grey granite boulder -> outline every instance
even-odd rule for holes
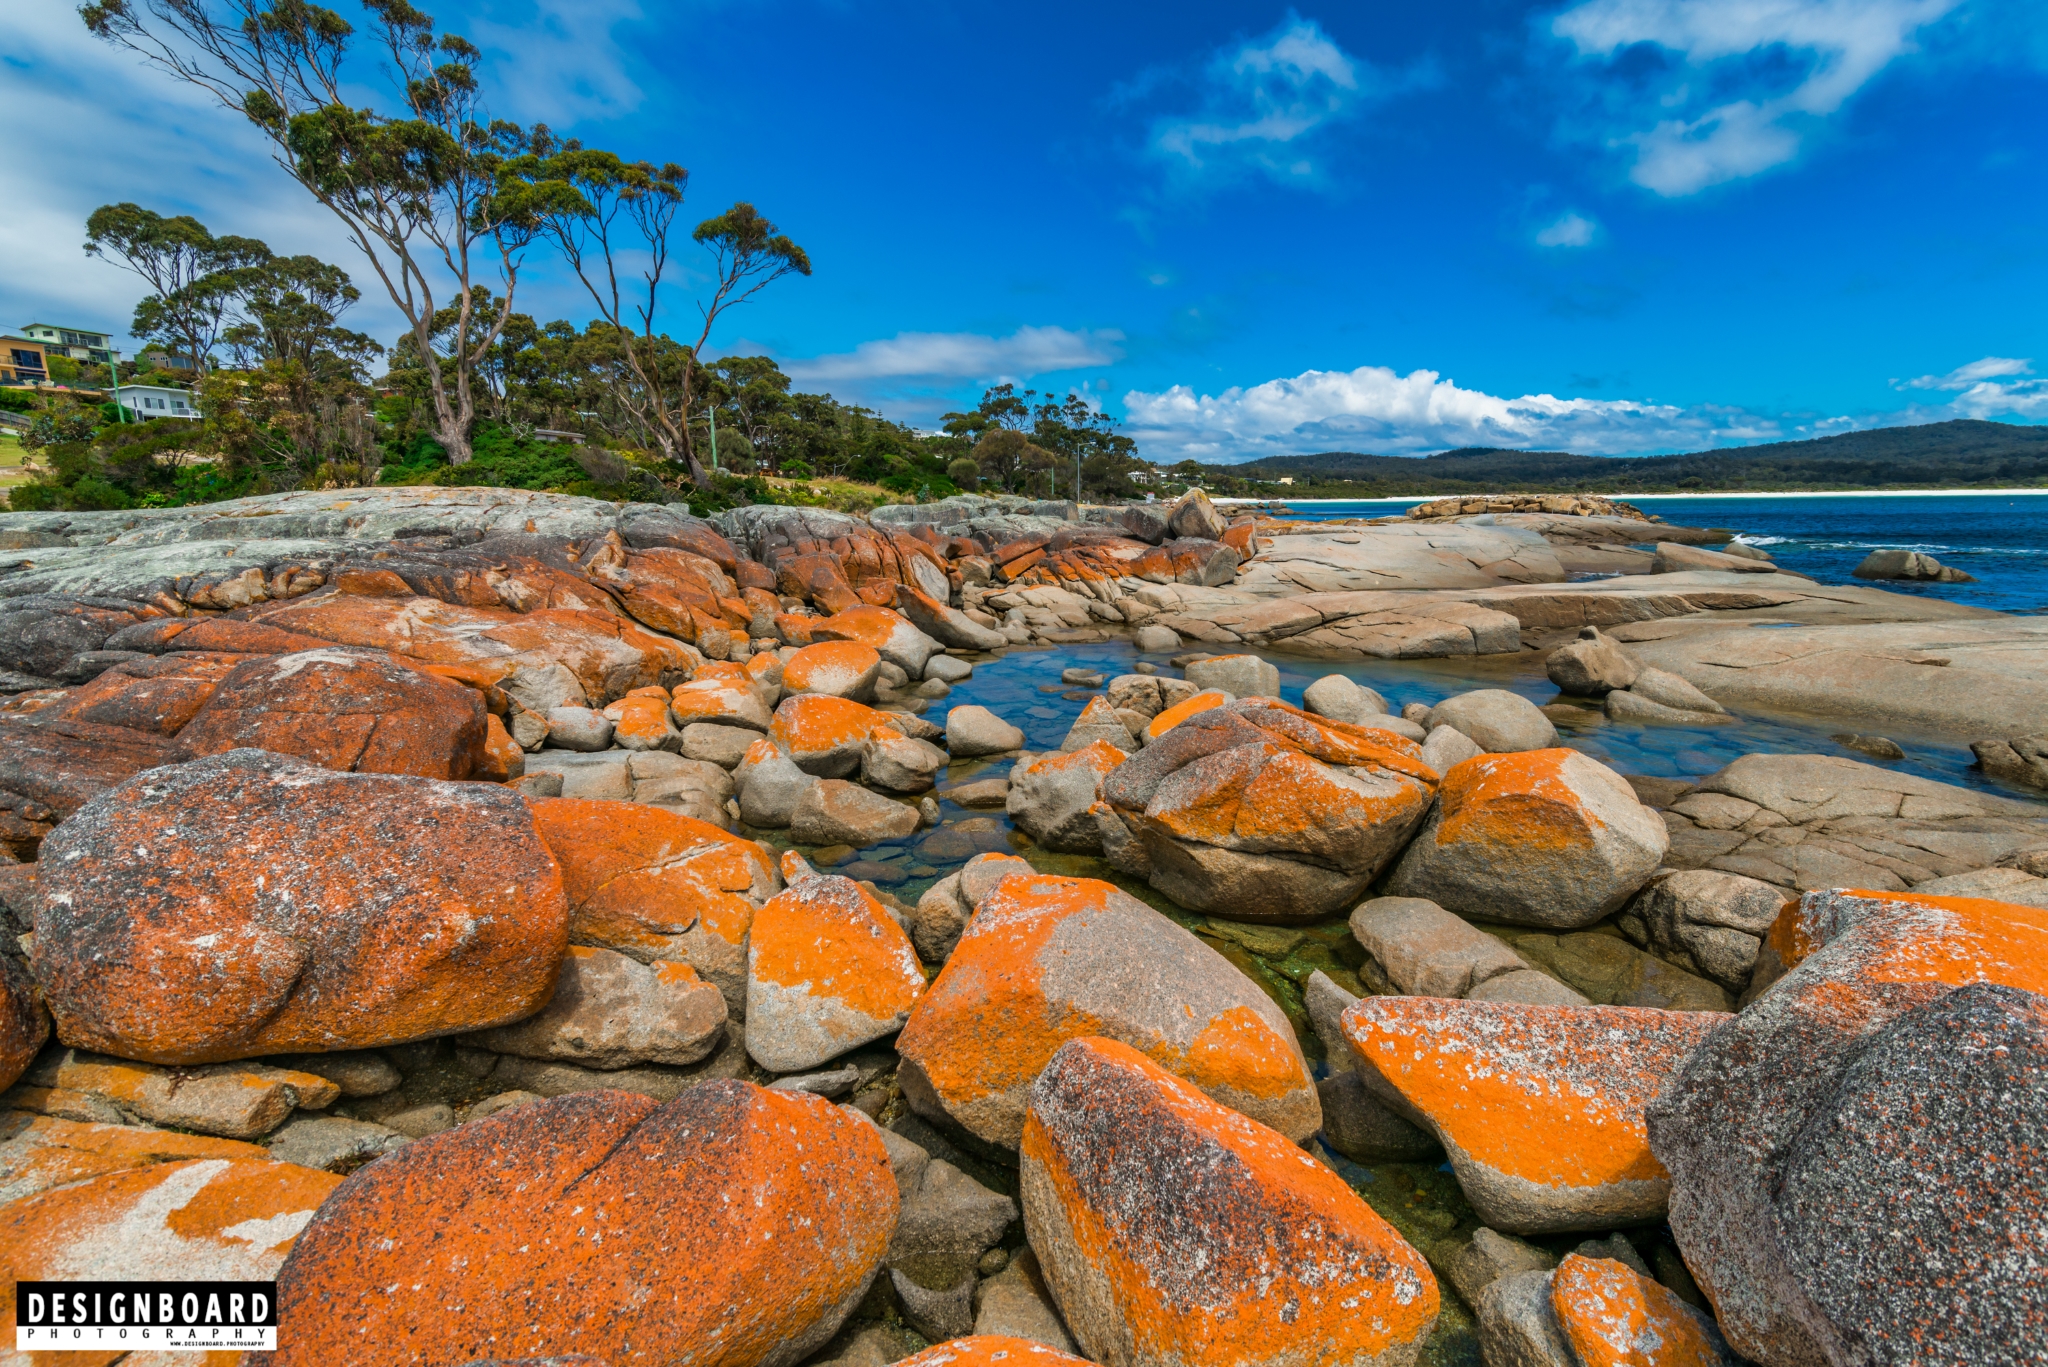
[[[1500,689],[1484,689],[1458,694],[1431,708],[1426,725],[1431,729],[1444,725],[1454,726],[1489,753],[1506,753],[1542,749],[1556,744],[1556,728],[1535,704],[1518,694]]]
[[[2020,1364],[2038,1359],[2043,1298],[2036,1251],[2048,1236],[2040,1203],[2012,1198],[2048,1182],[2039,1136],[2048,1126],[2048,1014],[2038,993],[2040,930],[2034,912],[1992,904],[1938,905],[1843,893],[1814,893],[1796,913],[1812,952],[1750,1006],[1697,1046],[1647,1109],[1649,1145],[1671,1175],[1670,1221],[1687,1265],[1716,1306],[1722,1330],[1736,1350],[1760,1362]],[[1949,986],[1962,957],[1979,981]]]

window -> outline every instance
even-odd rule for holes
[[[17,369],[33,371],[40,373],[44,370],[44,362],[41,352],[15,349],[11,353],[12,364]]]
[[[172,408],[174,412],[181,413],[187,412],[187,406],[183,399],[172,399]]]

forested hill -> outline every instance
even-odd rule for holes
[[[1644,493],[1667,490],[1792,490],[2048,486],[2048,427],[1959,420],[1929,425],[1877,429],[1812,440],[1654,457],[1616,458],[1470,447],[1423,457],[1381,456],[1344,452],[1268,458],[1243,465],[1207,467],[1218,482],[1269,481],[1291,475],[1294,495],[1307,496],[1306,486],[1341,485],[1346,496],[1524,490],[1575,490]]]

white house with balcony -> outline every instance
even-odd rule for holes
[[[120,352],[112,347],[112,335],[103,333],[32,322],[23,328],[23,335],[43,343],[47,354],[68,356],[73,359],[104,365],[119,358]]]
[[[164,417],[194,419],[201,417],[188,390],[176,387],[144,384],[122,384],[114,391],[118,402],[145,420]]]

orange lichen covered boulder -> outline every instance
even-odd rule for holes
[[[287,757],[244,748],[138,777],[90,802],[45,840],[38,882],[34,968],[65,1044],[163,1064],[223,1061],[277,1053],[375,1047],[507,1023],[547,1002],[566,943],[568,912],[560,873],[518,795],[493,785],[331,771]]]
[[[223,679],[248,657],[237,653],[186,651],[158,657],[123,661],[72,692],[55,715],[74,720],[129,728],[166,736],[176,735],[205,704]]]
[[[559,865],[570,912],[568,934],[571,943],[615,950],[645,962],[686,961],[720,990],[735,1016],[745,1007],[745,944],[758,907],[782,888],[775,862],[763,846],[696,819],[647,804],[575,799],[534,799],[531,804],[534,826]]]
[[[810,624],[812,640],[858,642],[873,648],[883,659],[900,667],[913,679],[920,678],[930,656],[941,648],[940,643],[925,634],[899,613],[888,608],[864,604]]]
[[[1281,1134],[1225,1107],[1123,1043],[1085,1037],[1062,1046],[1034,1085],[1020,1152],[1020,1190],[1028,1239],[1078,1344],[1095,1360],[1142,1367],[1247,1367],[1276,1363],[1412,1364],[1435,1325],[1440,1296],[1426,1260],[1335,1174]]]
[[[1401,848],[1429,811],[1437,776],[1415,746],[1399,737],[1308,714],[1281,702],[1262,698],[1222,703],[1168,729],[1105,779],[1101,795],[1115,817],[1102,823],[1104,852],[1112,864],[1187,906],[1232,918],[1284,922],[1317,918],[1351,906]]]
[[[876,727],[890,724],[890,715],[851,700],[828,696],[786,697],[776,709],[769,733],[801,770],[824,778],[843,778],[857,771],[868,740]],[[785,687],[789,678],[785,669]]]
[[[1034,1340],[990,1334],[979,1334],[945,1341],[899,1361],[894,1367],[1082,1367],[1087,1361]]]
[[[710,631],[744,629],[748,616],[727,611],[725,601],[736,598],[740,588],[714,561],[686,550],[664,547],[635,551],[616,544],[598,551],[588,564],[593,577],[612,591],[625,611],[641,624],[694,644]]]
[[[1620,908],[1659,866],[1670,843],[1667,828],[1657,812],[1641,804],[1625,778],[1576,750],[1554,748],[1475,757],[1453,766],[1443,777],[1438,805],[1389,878],[1391,895],[1426,898],[1468,917],[1572,930],[1592,923]]]
[[[925,989],[925,980],[907,934],[873,896],[850,878],[794,871],[788,887],[756,914],[748,954],[746,1043],[749,1054],[767,1070],[788,1073],[813,1068],[860,1045],[896,1032]]]
[[[0,1110],[0,1205],[43,1191],[111,1173],[200,1158],[265,1161],[269,1152],[257,1144],[148,1127],[80,1122],[52,1116]]]
[[[279,1276],[280,1367],[380,1361],[466,1362],[585,1352],[609,1364],[686,1362],[721,1367],[798,1363],[824,1344],[865,1294],[894,1233],[901,1199],[880,1133],[866,1118],[821,1098],[724,1080],[702,1083],[667,1104],[619,1091],[587,1092],[528,1104],[419,1140],[358,1171],[306,1229]]]
[[[1366,1066],[1361,1074],[1368,1087],[1439,1138],[1467,1197],[1488,1227],[1518,1233],[1603,1229],[1663,1215],[1670,1179],[1648,1144],[1643,1110],[1693,1047],[1730,1017],[1719,1013],[1661,1011],[1647,1008],[1554,1006],[1375,995],[1345,1010],[1342,1028]]]
[[[1551,1308],[1563,1335],[1583,1367],[1732,1367],[1725,1345],[1711,1320],[1685,1303],[1664,1286],[1611,1259],[1592,1259],[1576,1253],[1567,1256],[1551,1275]]]
[[[466,780],[485,764],[486,711],[479,693],[373,652],[330,649],[247,660],[230,672],[179,735],[180,742],[198,756],[246,747],[293,755],[330,769]]]
[[[1764,1362],[1846,1360],[1850,1343],[1863,1362],[2023,1362],[2048,1335],[2038,1257],[2044,1231],[2038,1201],[2014,1199],[2048,1186],[2041,1134],[2048,1131],[2048,928],[2039,909],[1978,899],[1848,890],[1806,893],[1796,917],[1804,953],[1790,971],[1691,1054],[1648,1110],[1650,1144],[1672,1175],[1670,1221],[1693,1274],[1716,1305],[1720,1328],[1742,1356]]]
[[[882,658],[872,646],[853,640],[825,640],[797,649],[783,664],[782,684],[785,697],[819,696],[860,699],[871,699]]]
[[[191,754],[175,739],[119,726],[32,714],[0,713],[0,790],[52,808],[57,818],[67,818],[88,800],[143,771],[188,760]]]
[[[660,750],[678,751],[681,741],[680,733],[670,721],[670,695],[666,689],[655,685],[636,689],[605,707],[602,714],[613,723],[613,741],[620,748],[637,751]]]
[[[665,672],[693,670],[704,658],[684,642],[646,630],[616,613],[550,607],[529,612],[453,605],[427,597],[377,598],[338,594],[296,600],[267,612],[262,625],[339,644],[372,647],[431,663],[481,666],[505,674],[527,665],[562,664],[574,672],[589,699],[600,705],[636,688],[661,682]]]
[[[1194,695],[1162,711],[1152,719],[1147,728],[1147,740],[1156,740],[1182,722],[1194,716],[1233,701],[1232,696],[1220,690],[1208,690]]]
[[[50,1023],[29,974],[11,957],[0,956],[0,1091],[11,1086],[25,1071],[48,1038]]]
[[[671,715],[678,728],[697,723],[708,723],[767,731],[771,724],[771,714],[748,678],[708,674],[705,666],[690,681],[675,687],[670,702]]]
[[[284,1162],[217,1156],[137,1166],[42,1191],[0,1207],[0,1277],[10,1285],[25,1280],[127,1281],[267,1281],[275,1278],[295,1239],[343,1179],[332,1174]],[[0,1333],[10,1345],[16,1341],[14,1296],[0,1297]],[[69,1353],[45,1360],[81,1364],[114,1362],[119,1350],[97,1355]]]
[[[897,1042],[905,1098],[920,1113],[952,1120],[985,1141],[1013,1147],[1020,1139],[1030,1086],[1061,1045],[1080,1036],[1101,1035],[1128,1043],[1213,1097],[1300,1142],[1322,1124],[1316,1088],[1287,1019],[1270,998],[1219,954],[1147,905],[1101,880],[1012,874],[981,900],[944,969],[916,1007]]]

